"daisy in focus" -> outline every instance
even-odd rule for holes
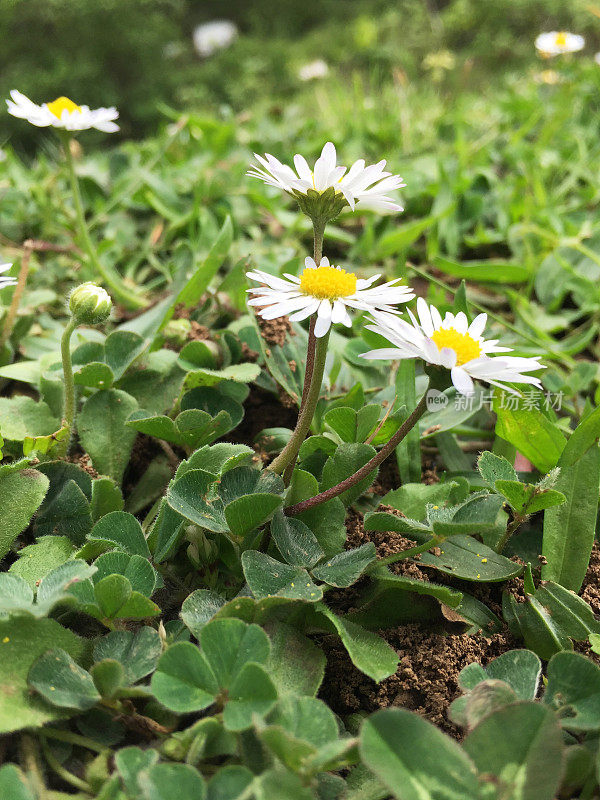
[[[254,154],[260,166],[254,166],[247,174],[262,180],[267,184],[283,190],[299,199],[312,193],[321,195],[331,188],[335,195],[343,199],[337,214],[346,203],[353,211],[358,204],[361,210],[366,209],[382,212],[400,212],[404,209],[387,194],[406,186],[401,177],[384,170],[387,161],[383,160],[374,165],[366,166],[364,159],[359,159],[349,168],[338,165],[335,146],[330,142],[326,142],[312,170],[303,155],[297,154],[294,157],[295,170],[268,153],[264,157]]]
[[[86,105],[78,105],[68,98],[63,96],[51,102],[37,105],[24,95],[16,90],[10,92],[11,99],[7,100],[8,112],[13,116],[23,119],[38,127],[52,127],[64,129],[68,131],[79,131],[93,128],[108,133],[117,132],[119,128],[115,121],[119,115],[117,109],[113,107],[92,110]]]
[[[585,45],[585,41],[582,36],[568,32],[560,31],[562,32],[554,31],[540,34],[535,41],[535,46],[542,56],[547,58],[570,53],[577,52],[583,49]]]
[[[428,305],[422,297],[417,300],[418,321],[409,309],[408,311],[412,324],[386,313],[372,312],[373,324],[366,327],[388,339],[393,347],[375,350],[362,354],[362,358],[399,360],[410,358],[420,358],[430,364],[450,370],[453,385],[460,394],[469,395],[474,393],[473,378],[503,389],[513,394],[518,394],[510,387],[505,385],[504,381],[529,384],[541,389],[539,378],[526,374],[544,368],[536,358],[494,355],[498,353],[512,352],[510,348],[498,346],[498,340],[485,340],[482,335],[487,321],[487,314],[479,314],[469,326],[464,312],[453,314],[448,311],[443,320],[437,308]]]
[[[398,285],[398,279],[370,288],[380,276],[376,275],[366,279],[358,279],[356,275],[339,267],[331,266],[328,259],[323,257],[318,267],[312,257],[306,257],[305,268],[299,277],[287,274],[284,279],[259,270],[247,273],[247,277],[264,285],[247,290],[254,295],[247,305],[261,307],[257,312],[262,318],[267,320],[289,315],[290,321],[301,321],[316,313],[315,336],[320,339],[327,333],[333,323],[340,323],[350,328],[351,322],[347,309],[352,308],[364,311],[385,311],[391,316],[397,312],[394,306],[411,300],[415,296],[408,286]]]
[[[7,263],[3,264],[0,264],[0,289],[3,289],[7,287],[16,285],[17,281],[15,278],[8,276],[2,276],[2,273],[6,272],[12,267],[12,263]]]

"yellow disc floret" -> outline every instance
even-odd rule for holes
[[[556,34],[555,41],[555,45],[558,47],[563,47],[566,45],[567,41],[567,34],[564,32],[559,32]]]
[[[354,294],[356,290],[357,280],[356,275],[345,271],[344,269],[330,266],[322,266],[315,268],[306,268],[300,278],[300,289],[303,293],[319,299],[325,299],[334,300]]]
[[[444,348],[449,348],[455,351],[457,356],[456,364],[460,366],[480,356],[481,352],[481,347],[478,341],[476,340],[467,333],[461,333],[454,328],[436,330],[431,337],[432,340],[441,351]]]
[[[62,115],[65,110],[69,113],[76,111],[81,111],[81,107],[65,96],[62,96],[47,104],[47,107],[53,115],[60,119],[61,119]]]

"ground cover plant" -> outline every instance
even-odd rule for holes
[[[0,165],[0,447],[0,797],[18,800],[171,800],[334,800],[533,800],[600,797],[600,554],[595,539],[600,481],[598,361],[600,237],[596,222],[600,69],[577,35],[539,27],[528,37],[529,61],[492,75],[480,50],[430,50],[414,80],[382,61],[358,63],[350,81],[345,69],[315,67],[300,94],[285,82],[249,108],[165,108],[151,138],[119,141],[120,101],[97,109],[82,96],[47,96],[18,85],[6,96],[12,131],[22,129],[27,157],[16,135],[3,147]],[[469,3],[456,2],[436,18],[449,41]],[[248,60],[248,92],[257,91],[244,33],[224,58]],[[378,36],[359,16],[352,36]],[[508,24],[503,34],[519,54],[524,45]],[[594,12],[578,30],[594,31]]]

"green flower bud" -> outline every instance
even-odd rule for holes
[[[112,300],[106,291],[92,282],[87,282],[75,288],[71,293],[69,299],[69,310],[74,320],[79,324],[97,325],[103,322],[109,317],[112,306]]]
[[[292,191],[303,213],[311,219],[315,225],[323,225],[337,217],[348,204],[347,200],[341,192],[336,192],[333,187],[330,187],[321,192],[310,189],[305,194],[297,190]]]

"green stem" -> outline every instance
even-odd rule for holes
[[[427,389],[416,407],[394,435],[381,449],[375,456],[354,474],[331,488],[313,497],[286,508],[285,513],[289,516],[296,515],[338,496],[368,476],[393,452],[396,447],[408,434],[417,423],[427,408]]]
[[[90,236],[86,220],[72,152],[70,146],[70,134],[63,134],[63,140],[64,150],[68,169],[70,185],[74,203],[77,224],[80,240],[91,264],[96,272],[101,276],[103,280],[110,289],[115,299],[132,309],[139,309],[144,307],[145,301],[126,287],[119,278],[104,267],[99,258]]]
[[[59,455],[64,456],[67,454],[73,431],[75,412],[75,392],[70,347],[70,341],[73,333],[77,326],[75,321],[71,318],[64,331],[61,340],[61,352],[64,381],[64,419],[68,432],[64,440],[60,445],[59,450]]]
[[[427,551],[433,547],[438,545],[443,539],[437,536],[434,536],[422,545],[418,545],[391,555],[382,559],[377,560],[374,565],[376,567],[392,564],[407,558],[412,558]]]
[[[40,762],[39,753],[36,742],[32,736],[28,734],[22,734],[20,741],[20,755],[22,766],[33,794],[39,800],[44,800],[47,796],[47,791]]]
[[[295,461],[301,446],[309,431],[320,394],[326,359],[329,336],[329,332],[324,336],[317,339],[316,343],[314,365],[311,383],[306,398],[304,406],[299,415],[295,430],[286,446],[268,467],[272,471],[281,474],[286,470],[287,466]]]
[[[65,769],[52,752],[50,747],[45,739],[42,730],[41,743],[41,747],[46,761],[52,770],[64,781],[80,791],[91,793],[92,791],[91,786],[86,782],[82,780]]]
[[[33,249],[31,240],[27,240],[24,244],[23,251],[19,273],[10,304],[4,323],[0,339],[0,352],[9,339],[12,331],[26,283],[28,275],[31,255]]]
[[[517,530],[527,519],[529,515],[525,514],[519,514],[515,512],[513,519],[507,527],[504,533],[498,543],[495,549],[497,553],[501,553],[509,540]]]
[[[44,737],[53,739],[64,742],[84,748],[100,753],[104,752],[107,748],[92,739],[72,732],[68,730],[50,728],[46,726],[43,730]]]

